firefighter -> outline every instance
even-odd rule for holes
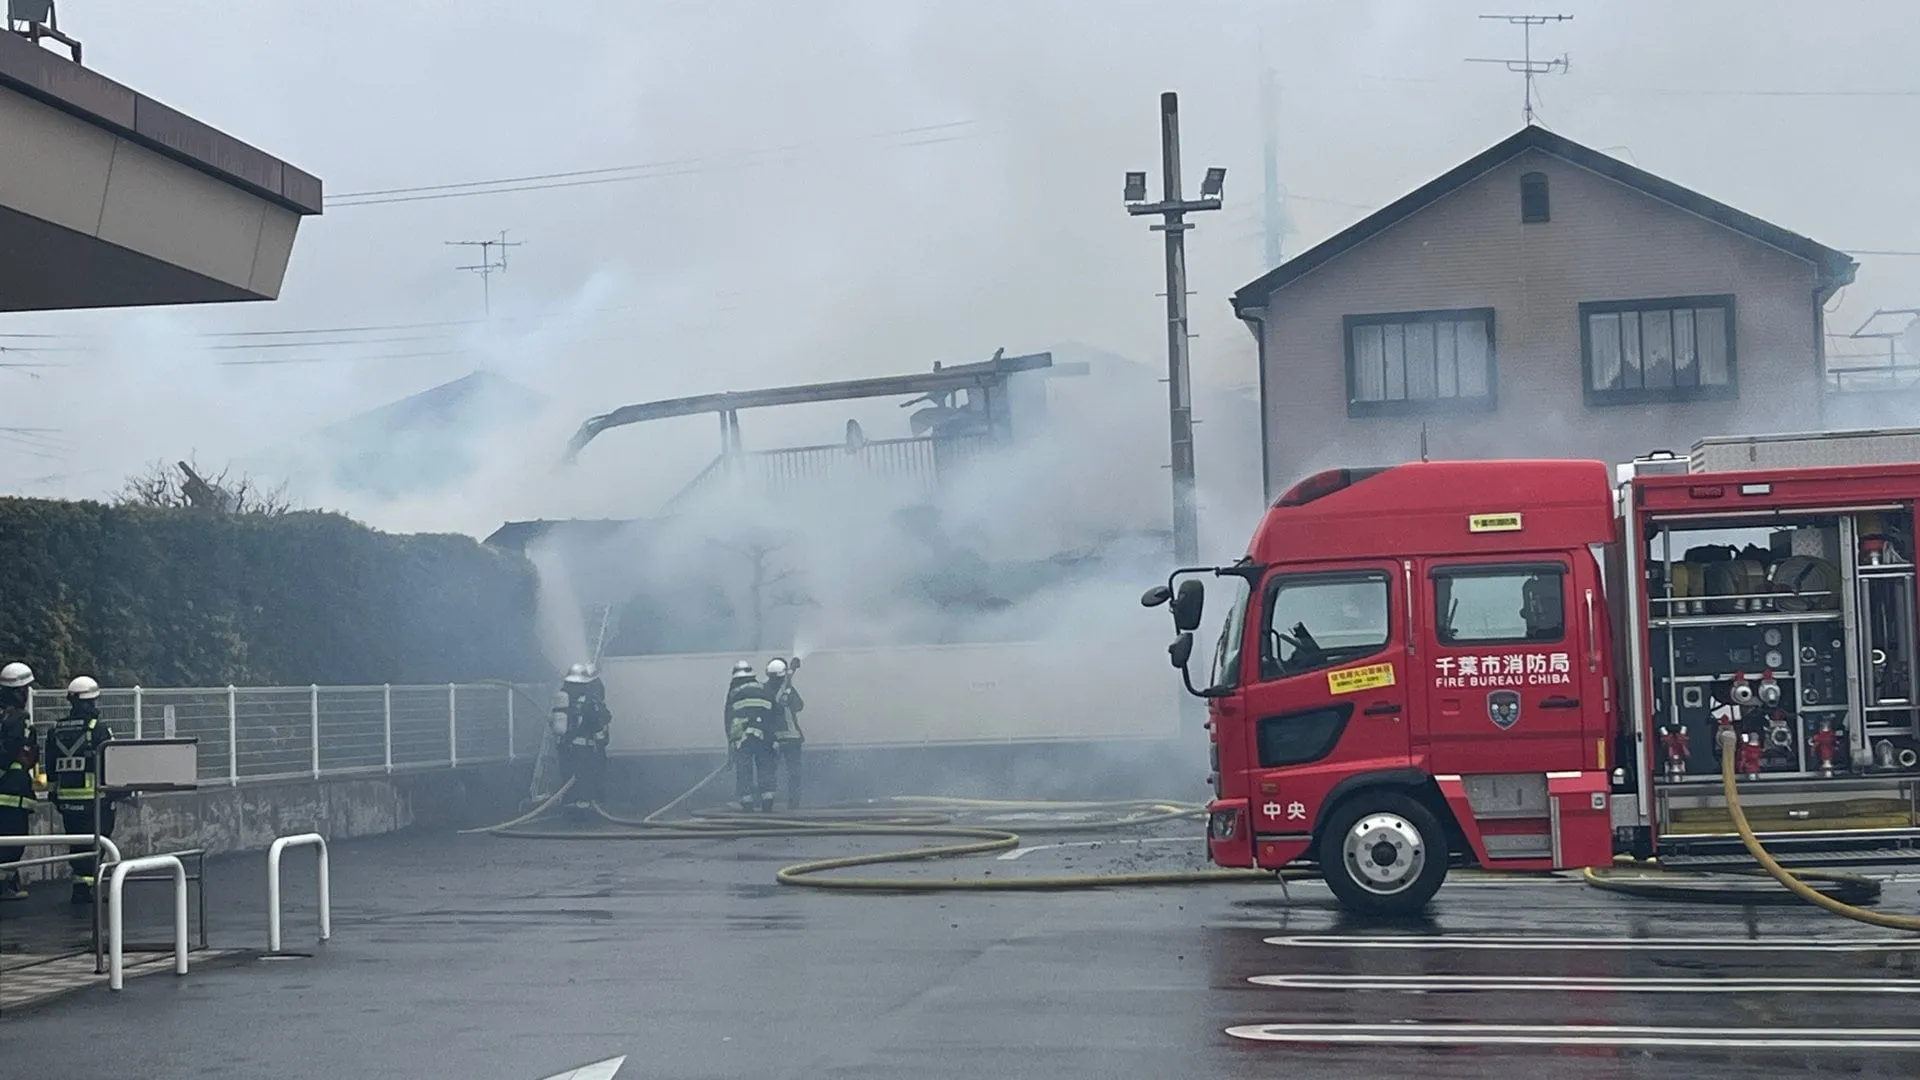
[[[737,794],[742,810],[770,812],[774,803],[775,752],[772,742],[775,707],[765,683],[751,677],[750,669],[746,679],[734,678],[729,690],[726,707],[730,756],[735,769]]]
[[[801,760],[804,735],[797,716],[806,706],[792,682],[800,661],[797,657],[790,662],[777,657],[767,664],[767,683],[774,705],[773,742],[779,763],[786,773],[787,810],[797,810],[800,806],[802,781]]]
[[[99,790],[100,747],[113,738],[112,731],[98,716],[99,685],[94,678],[83,675],[72,680],[67,689],[68,715],[48,732],[43,760],[48,764],[48,793],[60,814],[64,832],[76,835],[95,832],[94,799],[99,798],[98,835],[110,837],[114,829],[115,805]],[[91,903],[96,882],[96,860],[92,844],[73,845],[71,852],[88,856],[73,862],[72,903]]]
[[[27,664],[12,661],[0,669],[0,837],[28,835],[37,801],[33,777],[35,758],[30,720],[27,707],[34,676]],[[0,870],[0,900],[23,900],[27,894],[17,869]],[[24,848],[17,845],[0,845],[0,863],[16,861],[24,855]]]
[[[564,710],[564,732],[560,740],[559,754],[563,778],[575,781],[570,808],[579,811],[587,809],[603,800],[607,748],[610,738],[610,713],[603,700],[604,690],[592,665],[574,664],[562,682],[562,694],[566,700]]]
[[[744,683],[753,681],[754,677],[752,662],[743,659],[736,662],[732,669],[723,706],[723,739],[729,747],[729,762],[732,763],[732,702],[734,690]]]

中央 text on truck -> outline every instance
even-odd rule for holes
[[[1454,866],[1533,871],[1607,867],[1618,854],[1709,860],[1742,850],[1720,787],[1720,729],[1733,729],[1742,803],[1767,847],[1817,860],[1920,846],[1920,687],[1916,687],[1914,515],[1920,500],[1920,430],[1705,439],[1688,455],[1657,454],[1617,468],[1582,460],[1447,461],[1322,472],[1300,481],[1266,512],[1242,560],[1230,566],[1179,569],[1142,601],[1170,605],[1179,636],[1168,652],[1190,691],[1206,699],[1213,769],[1207,843],[1212,861],[1227,867],[1317,866],[1344,906],[1381,913],[1422,907]],[[1202,686],[1188,666],[1210,576],[1229,587],[1224,624]]]

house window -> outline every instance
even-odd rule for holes
[[[1548,177],[1543,172],[1531,172],[1520,176],[1521,219],[1524,224],[1550,221]]]
[[[1734,330],[1734,297],[1724,295],[1587,303],[1579,305],[1586,401],[1591,405],[1622,404],[1735,397],[1737,393]]]
[[[1346,316],[1345,327],[1350,417],[1447,410],[1481,410],[1494,408],[1496,375],[1493,308]]]

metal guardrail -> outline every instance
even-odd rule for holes
[[[297,846],[313,846],[317,848],[317,876],[320,942],[330,940],[331,932],[330,908],[331,898],[328,844],[319,833],[306,833],[280,837],[275,840],[269,850],[268,861],[269,953],[280,954],[282,944],[281,895],[281,859],[286,848]]]
[[[428,685],[176,688],[119,688],[102,690],[99,715],[121,735],[136,738],[197,737],[199,782],[208,785],[376,773],[517,760],[538,755],[545,715],[529,716],[529,689],[500,682]],[[63,691],[35,690],[32,708],[37,724],[52,723],[67,712]]]

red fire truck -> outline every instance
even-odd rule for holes
[[[1658,855],[1667,863],[1728,861],[1742,850],[1720,792],[1719,730],[1734,728],[1743,804],[1768,848],[1815,863],[1881,859],[1920,848],[1920,687],[1916,687],[1914,513],[1920,498],[1920,430],[1706,439],[1685,455],[1659,453],[1617,468],[1582,460],[1447,461],[1322,472],[1302,480],[1272,505],[1237,564],[1178,570],[1141,602],[1170,605],[1179,636],[1168,652],[1191,693],[1206,699],[1213,760],[1208,837],[1211,861],[1232,868],[1315,864],[1347,908],[1402,913],[1425,905],[1453,865],[1532,871],[1608,866],[1617,854]],[[1232,593],[1209,675],[1197,687],[1188,666],[1209,575],[1230,581]]]

